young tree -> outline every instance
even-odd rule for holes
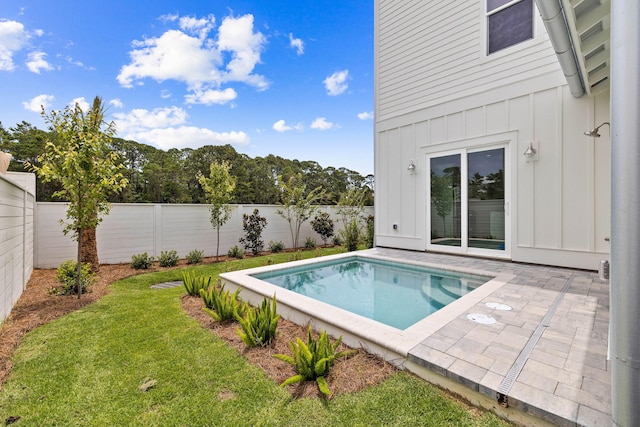
[[[264,242],[261,237],[263,229],[267,226],[267,219],[259,215],[259,211],[256,207],[251,215],[243,214],[243,229],[245,233],[244,237],[240,238],[239,242],[244,245],[244,248],[251,251],[253,255],[257,255],[264,247]]]
[[[108,198],[110,194],[122,190],[129,181],[121,174],[118,163],[118,154],[110,149],[110,143],[116,129],[113,122],[107,124],[104,120],[104,109],[101,97],[95,97],[91,108],[85,113],[77,104],[73,107],[68,106],[62,111],[42,112],[43,118],[50,126],[55,142],[48,140],[45,145],[45,150],[38,158],[39,165],[33,164],[31,166],[44,182],[57,181],[63,187],[53,195],[68,201],[67,222],[61,221],[65,224],[64,233],[73,232],[74,239],[78,241],[77,270],[78,299],[82,294],[81,269],[84,260],[83,253],[95,253],[95,259],[90,263],[95,271],[98,267],[95,229],[102,220],[101,215],[107,215],[110,209]]]
[[[322,212],[315,216],[311,223],[313,230],[319,234],[323,240],[325,247],[327,244],[327,239],[334,235],[334,224],[328,212]]]
[[[356,250],[362,236],[362,229],[361,219],[363,219],[364,210],[365,190],[354,187],[349,187],[346,192],[342,193],[337,204],[338,208],[338,214],[342,217],[343,227],[342,233],[348,251]]]
[[[220,228],[230,219],[232,212],[232,208],[229,204],[233,197],[233,193],[236,185],[236,180],[231,175],[229,171],[231,167],[230,163],[226,161],[219,162],[215,161],[210,164],[210,174],[208,178],[199,171],[196,176],[205,193],[205,198],[210,205],[210,221],[217,234],[216,259],[218,259],[219,254]]]
[[[317,209],[316,205],[324,195],[324,191],[319,187],[307,192],[306,187],[302,179],[302,174],[298,173],[297,175],[293,175],[286,181],[279,175],[278,180],[281,195],[282,205],[282,209],[276,210],[279,215],[288,221],[292,240],[293,248],[297,249],[298,245],[300,230],[303,223],[306,222]]]

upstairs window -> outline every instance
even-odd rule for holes
[[[524,41],[533,38],[533,19],[534,15],[533,0],[486,0],[487,32],[487,42],[488,50],[487,54],[491,54]]]

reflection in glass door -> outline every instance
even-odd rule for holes
[[[430,158],[431,192],[431,243],[436,245],[455,246],[461,246],[461,207],[460,198],[461,180],[461,156],[458,154],[446,156]]]
[[[468,154],[468,238],[468,247],[498,250],[505,250],[505,244],[504,156],[504,148],[482,151]]]
[[[505,148],[497,148],[481,151],[462,151],[458,153],[431,157],[429,162],[430,166],[430,244],[439,246],[444,250],[468,252],[505,251],[506,234],[505,207]]]

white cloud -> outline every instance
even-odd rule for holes
[[[165,89],[163,89],[160,94],[161,98],[166,99],[171,97],[172,95],[170,91]]]
[[[360,112],[362,113],[358,113],[357,116],[360,120],[366,120],[373,119],[374,117],[374,113],[372,112]]]
[[[29,59],[26,64],[29,70],[34,73],[39,74],[41,70],[50,71],[55,68],[51,65],[44,59],[48,55],[44,52],[31,52],[28,56]]]
[[[348,77],[348,70],[343,70],[335,72],[331,75],[325,78],[323,82],[327,91],[329,95],[334,96],[339,95],[346,91],[348,87],[347,81]]]
[[[304,52],[304,42],[299,38],[294,38],[292,33],[290,33],[289,36],[290,43],[290,47],[294,48],[297,52],[297,55],[301,56]]]
[[[206,105],[219,104],[225,104],[237,98],[237,94],[235,90],[231,88],[227,88],[223,90],[216,90],[212,89],[203,91],[196,90],[193,94],[186,95],[185,99],[188,104],[202,104]]]
[[[130,139],[156,146],[164,150],[175,148],[179,149],[188,147],[193,148],[197,148],[206,145],[223,145],[227,144],[238,145],[245,145],[249,144],[250,140],[249,136],[244,132],[230,131],[232,132],[216,132],[209,129],[189,126],[181,126],[176,128],[172,127],[163,129],[154,129],[135,133],[127,138]]]
[[[254,86],[261,90],[268,89],[268,83],[263,76],[255,74],[251,74],[256,64],[260,62],[260,55],[266,43],[266,39],[262,33],[258,32],[253,33],[253,23],[254,19],[252,15],[245,15],[239,18],[227,17],[224,19],[219,29],[218,36],[218,49],[222,52],[230,52],[232,58],[226,66],[226,72],[223,76],[223,81],[227,82],[232,81],[244,82]]]
[[[24,108],[30,111],[38,113],[42,112],[42,108],[47,109],[52,103],[54,99],[54,95],[41,94],[23,103]]]
[[[179,18],[179,27],[183,30],[193,34],[197,34],[200,39],[205,39],[210,31],[215,27],[215,18],[212,14],[207,17],[198,19],[193,17],[183,17]]]
[[[116,98],[109,101],[108,104],[116,108],[120,108],[120,109],[124,107],[124,105],[120,99],[118,98]]]
[[[294,130],[302,130],[303,128],[302,124],[299,123],[294,125],[287,125],[285,121],[281,119],[277,121],[273,124],[272,128],[278,132],[284,132]]]
[[[75,108],[76,103],[79,106],[82,111],[87,112],[90,108],[90,104],[86,101],[84,97],[80,97],[72,100],[69,104],[71,108]]]
[[[29,34],[22,23],[15,21],[0,21],[0,71],[11,71],[15,69],[15,65],[13,61],[13,54],[23,48],[26,44],[29,38]]]
[[[123,87],[132,87],[134,83],[142,84],[144,79],[151,78],[157,81],[174,80],[186,83],[189,93],[186,102],[207,104],[228,102],[238,94],[232,88],[221,89],[222,85],[237,82],[241,82],[255,87],[260,90],[268,89],[269,84],[263,76],[254,73],[255,66],[260,62],[260,57],[267,40],[262,33],[254,31],[252,15],[224,18],[215,36],[209,37],[209,32],[214,29],[215,18],[212,14],[204,18],[184,17],[179,19],[172,16],[165,21],[172,22],[177,19],[180,29],[170,29],[158,37],[132,42],[133,49],[129,53],[130,63],[121,67],[117,80]]]
[[[127,113],[117,113],[113,115],[119,133],[128,134],[132,134],[143,131],[147,131],[151,129],[161,128],[165,128],[173,126],[182,125],[186,123],[188,115],[181,107],[166,107],[164,108],[157,108],[151,111],[144,109],[134,109]]]
[[[135,109],[127,113],[117,113],[113,115],[116,123],[117,132],[120,137],[152,145],[165,150],[172,148],[195,148],[205,145],[227,144],[244,145],[248,144],[251,138],[243,131],[218,132],[205,128],[200,128],[186,125],[188,115],[181,107],[166,107],[164,108],[157,108],[151,111],[144,109]]]
[[[331,122],[328,122],[325,117],[317,117],[312,123],[310,127],[313,129],[320,130],[320,131],[329,130],[337,127],[339,126]]]

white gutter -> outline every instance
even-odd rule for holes
[[[535,0],[546,29],[553,47],[555,51],[563,73],[568,83],[572,95],[577,98],[583,96],[585,92],[583,83],[580,75],[575,52],[571,41],[569,28],[562,9],[561,0]]]

